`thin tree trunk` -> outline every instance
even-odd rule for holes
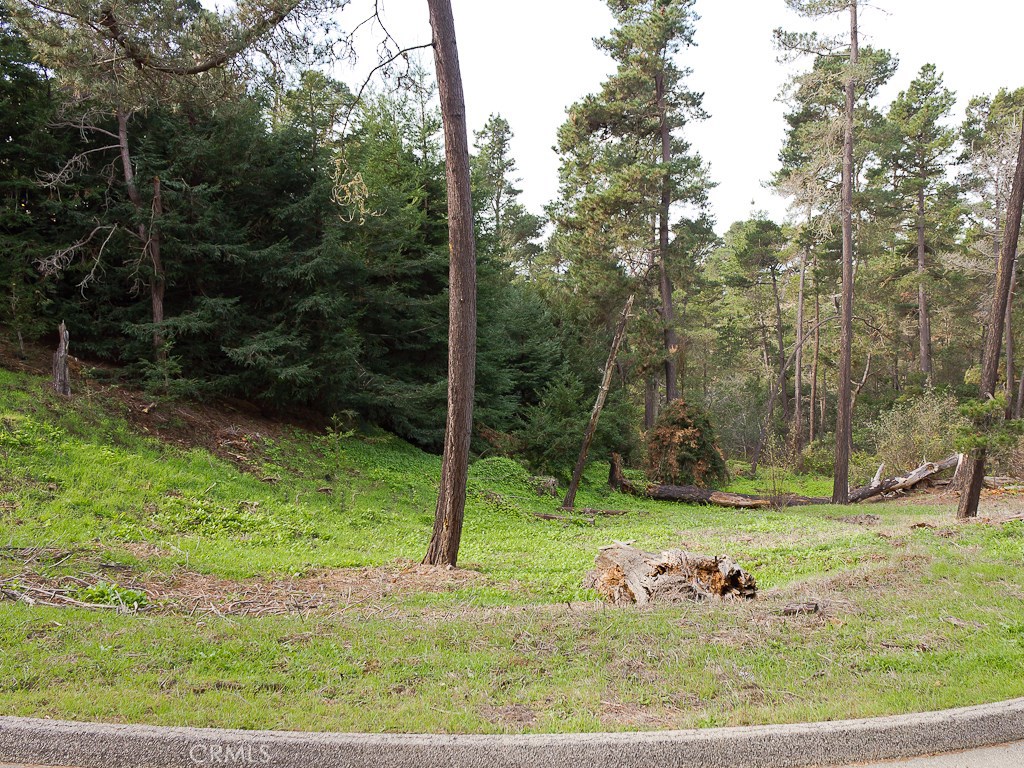
[[[623,309],[617,326],[604,371],[600,388],[587,426],[579,455],[572,476],[570,484],[562,504],[562,509],[572,509],[590,448],[594,437],[600,416],[606,401],[616,360],[626,331],[630,314],[634,301],[634,295],[630,295]]]
[[[765,418],[760,429],[759,436],[751,461],[750,477],[753,477],[756,473],[760,458],[766,443],[776,402],[780,392],[785,386],[787,370],[794,360],[800,347],[798,345],[784,361],[777,378],[770,391]],[[825,321],[819,321],[818,326],[819,327]]]
[[[1003,338],[1003,328],[1010,291],[1017,246],[1019,240],[1022,212],[1024,205],[1024,120],[1022,120],[1022,130],[1014,179],[1005,224],[1002,252],[997,268],[995,294],[991,310],[990,323],[984,348],[980,393],[982,399],[987,399],[994,394],[999,367],[999,361]],[[976,517],[983,483],[986,458],[985,447],[973,451],[969,461],[966,487],[959,500],[957,517],[962,519]]]
[[[780,391],[780,402],[784,418],[789,418],[789,405],[785,371],[786,359],[782,310],[776,271],[772,268],[771,273],[772,288],[776,314],[776,335],[777,361],[782,382],[782,387]]]
[[[820,420],[820,430],[823,435],[827,432],[827,368],[823,367],[821,373],[820,400],[819,416]]]
[[[1013,408],[1012,417],[1014,419],[1020,419],[1022,416],[1022,409],[1024,409],[1024,370],[1018,382],[1017,393]]]
[[[432,536],[424,560],[426,564],[456,566],[465,508],[475,382],[476,346],[476,263],[473,209],[471,199],[468,139],[464,98],[452,10],[450,0],[427,0],[433,38],[435,62],[444,130],[450,249],[448,403],[441,477]]]
[[[671,280],[668,272],[671,196],[671,181],[668,169],[672,159],[671,152],[671,131],[667,117],[667,108],[663,74],[659,73],[656,77],[656,96],[659,108],[662,176],[658,227],[659,237],[659,266],[661,309],[661,318],[664,325],[666,402],[670,403],[679,398],[678,371],[678,360],[679,341],[676,333]]]
[[[807,248],[801,253],[796,326],[796,345],[797,353],[794,365],[795,393],[793,426],[792,431],[793,441],[792,446],[793,454],[798,460],[803,447],[803,414],[802,410],[803,364],[804,322],[804,305],[805,283],[807,256]]]
[[[59,341],[58,347],[53,357],[52,373],[53,377],[52,381],[55,392],[63,396],[71,396],[71,390],[68,358],[69,350],[69,333],[63,320],[58,327]]]
[[[923,188],[918,191],[917,210],[917,254],[919,333],[919,354],[920,368],[929,386],[934,385],[931,350],[931,332],[925,281],[927,271],[925,233],[925,197]]]
[[[137,226],[137,233],[142,246],[142,258],[150,261],[152,272],[149,283],[151,295],[151,314],[154,325],[153,340],[154,357],[158,361],[164,360],[166,355],[163,339],[158,327],[164,320],[164,297],[166,281],[160,251],[160,236],[157,222],[163,210],[159,179],[154,179],[154,197],[151,218],[154,224],[151,230],[143,219],[144,207],[143,200],[138,188],[131,156],[128,135],[128,122],[130,115],[122,109],[117,109],[119,147],[123,177],[127,193],[139,219]]]
[[[163,205],[160,178],[154,177],[154,189],[152,223],[149,234],[148,248],[152,269],[150,280],[151,306],[154,326],[153,337],[154,350],[158,363],[166,360],[167,350],[160,326],[165,319],[164,304],[166,284],[166,276],[161,257],[160,220],[163,213]]]
[[[761,334],[762,348],[762,358],[766,373],[770,376],[773,369],[771,361],[772,356],[768,339],[768,330],[763,318],[759,312],[758,319]]]
[[[814,342],[811,375],[811,388],[809,402],[809,430],[808,439],[811,444],[816,440],[817,405],[820,341],[820,295],[816,277],[815,278],[815,319]],[[816,254],[811,267],[816,275]],[[824,417],[821,421],[823,432]]]
[[[853,411],[860,393],[865,385],[870,374],[871,363],[872,359],[872,354],[869,350],[863,375],[860,381],[854,386],[851,401],[851,411]]]
[[[853,171],[855,86],[855,68],[859,62],[857,18],[857,0],[850,2],[850,68],[846,85],[846,95],[842,197],[842,223],[843,235],[842,258],[842,297],[841,302],[839,368],[838,373],[836,439],[833,502],[839,504],[849,503],[849,464],[851,448],[852,422],[851,366],[852,356],[854,280],[853,263]]]

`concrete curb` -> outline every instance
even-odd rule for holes
[[[203,766],[263,766],[273,768],[577,768],[802,768],[903,758],[983,747],[1024,739],[1024,698],[1000,703],[929,713],[820,723],[657,732],[507,736],[346,734],[234,730],[98,724],[0,716],[0,762],[99,768],[199,768]]]

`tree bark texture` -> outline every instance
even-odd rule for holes
[[[939,462],[927,462],[906,475],[881,480],[880,476],[882,467],[875,479],[870,485],[851,491],[849,502],[854,503],[860,502],[889,493],[894,493],[910,489],[942,472],[954,469],[960,464],[961,454],[954,454]]]
[[[469,149],[464,98],[453,15],[450,0],[428,0],[428,5],[444,131],[450,248],[448,401],[441,477],[432,536],[424,560],[427,564],[456,566],[465,508],[475,382],[476,346],[476,259],[470,183]]]
[[[607,398],[618,353],[625,335],[631,310],[634,302],[634,295],[630,295],[622,311],[615,333],[603,375],[601,384],[587,427],[568,490],[562,504],[562,509],[572,509],[590,448],[595,434],[599,419]]]
[[[853,255],[853,202],[855,75],[855,69],[859,61],[857,13],[857,0],[850,2],[850,68],[845,90],[846,95],[842,191],[842,285],[838,382],[835,462],[833,496],[833,503],[846,504],[849,496],[849,464],[851,449],[852,421],[851,365],[852,353],[854,284]]]
[[[981,399],[987,399],[994,395],[1003,340],[1004,323],[1012,284],[1013,268],[1020,234],[1022,211],[1024,207],[1024,120],[1021,120],[1022,128],[1016,167],[1005,223],[1002,251],[996,272],[995,291],[984,348],[980,393]],[[959,501],[957,517],[963,519],[977,516],[985,469],[986,452],[983,447],[972,452],[967,471],[967,483]]]
[[[1005,411],[1006,420],[1013,418],[1015,402],[1015,347],[1012,323],[1012,312],[1018,266],[1016,258],[1012,268],[1010,292],[1008,296],[1004,323],[1005,329],[1005,377],[1004,390],[1006,402]]]
[[[740,568],[727,556],[710,556],[673,549],[657,553],[644,552],[624,543],[618,542],[601,548],[595,562],[595,568],[585,578],[583,587],[596,590],[603,599],[613,604],[675,603],[701,601],[716,597],[753,599],[757,592],[754,576]]]
[[[809,423],[808,442],[813,443],[816,438],[818,380],[820,345],[820,294],[818,289],[816,273],[817,259],[815,255],[813,263],[813,271],[815,275],[815,319],[814,342],[811,370],[811,385],[809,399]]]
[[[771,276],[776,318],[776,356],[780,380],[782,384],[779,394],[779,398],[784,418],[789,418],[789,407],[787,386],[786,359],[783,316],[777,276],[775,269],[771,269]]]
[[[918,286],[919,347],[920,368],[929,386],[933,384],[933,377],[931,347],[931,330],[925,281],[927,273],[925,229],[925,196],[923,187],[918,191],[917,208],[917,264]]]
[[[794,400],[791,453],[800,465],[800,457],[803,447],[803,411],[802,407],[803,397],[802,393],[803,383],[803,347],[805,339],[804,330],[804,311],[805,283],[807,260],[807,247],[801,254],[797,308],[796,331],[796,354],[794,365],[795,396]]]
[[[165,273],[161,258],[159,220],[163,212],[162,198],[159,178],[154,179],[154,195],[151,214],[148,218],[153,222],[151,227],[146,225],[145,220],[144,202],[137,184],[130,149],[128,133],[128,122],[130,115],[120,108],[117,112],[119,147],[123,177],[127,193],[138,217],[137,234],[142,246],[142,259],[149,261],[152,272],[149,282],[151,297],[151,317],[155,326],[153,336],[154,357],[158,362],[166,358],[166,351],[163,338],[158,326],[164,321]]]
[[[671,180],[669,174],[671,159],[671,131],[667,117],[667,107],[664,90],[664,77],[659,74],[656,78],[656,93],[659,109],[661,147],[662,185],[658,221],[659,239],[659,281],[661,304],[660,314],[664,326],[666,402],[670,403],[679,398],[678,363],[679,340],[675,327],[675,316],[673,302],[673,289],[668,270],[671,201]]]
[[[53,377],[53,388],[58,395],[68,396],[72,394],[71,390],[68,357],[69,351],[69,333],[63,320],[58,327],[59,340],[58,347],[53,357],[52,373]]]
[[[644,429],[649,430],[654,426],[658,416],[658,379],[656,374],[652,372],[646,376],[645,383],[645,402]]]

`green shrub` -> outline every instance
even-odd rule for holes
[[[654,426],[647,435],[647,453],[646,474],[652,481],[675,484],[691,484],[703,487],[713,487],[728,480],[728,473],[724,458],[716,445],[715,435],[708,415],[701,409],[679,399],[665,407]]]
[[[148,598],[144,592],[119,586],[105,581],[101,581],[91,585],[80,587],[74,591],[73,597],[78,601],[98,605],[109,605],[131,610],[137,610],[146,606]]]
[[[887,477],[914,469],[927,461],[936,461],[956,452],[957,432],[969,426],[967,419],[961,414],[957,400],[951,395],[930,390],[911,399],[897,402],[891,410],[881,413],[871,428],[874,439],[877,462],[885,462]]]

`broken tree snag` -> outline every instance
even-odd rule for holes
[[[626,478],[622,470],[621,457],[617,454],[612,454],[609,483],[613,489],[625,493],[655,500],[708,505],[738,509],[752,509],[793,506],[801,506],[830,503],[830,499],[806,497],[788,494],[768,497],[764,497],[719,491],[688,485],[647,484],[641,487]]]
[[[53,388],[59,394],[65,396],[71,396],[71,391],[68,359],[69,333],[63,320],[58,327],[59,339],[59,344],[53,358]]]
[[[876,474],[875,478],[870,485],[852,490],[849,497],[849,503],[856,503],[885,494],[908,490],[942,472],[958,467],[961,461],[961,454],[954,454],[939,462],[930,462],[926,463],[904,476],[880,479],[880,473]]]
[[[715,597],[754,598],[756,594],[756,585],[754,577],[741,569],[727,556],[716,557],[686,552],[676,549],[655,553],[644,552],[624,543],[619,542],[601,548],[595,562],[595,568],[585,578],[583,587],[595,589],[604,600],[613,604],[630,604],[645,605],[652,602],[673,603],[701,601]]]

